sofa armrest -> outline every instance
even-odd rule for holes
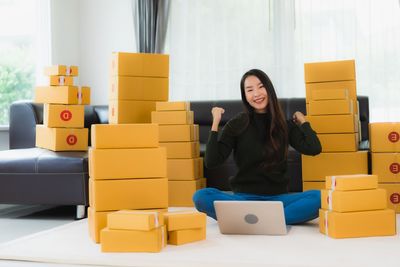
[[[23,100],[12,103],[10,107],[10,114],[9,137],[9,149],[28,148],[35,147],[35,142],[36,132],[35,130],[36,124],[41,124],[43,121],[43,104],[38,104],[33,102],[29,100]]]

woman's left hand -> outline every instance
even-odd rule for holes
[[[303,124],[303,123],[307,121],[306,120],[304,114],[298,111],[296,111],[293,115],[293,122],[299,126]]]

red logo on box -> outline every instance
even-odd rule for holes
[[[72,119],[72,115],[71,111],[67,110],[63,110],[60,114],[60,116],[61,120],[66,121],[68,121]]]
[[[393,172],[391,173],[396,174],[400,172],[400,164],[398,163],[393,163],[389,166],[390,172]]]
[[[393,193],[392,195],[391,193],[390,199],[391,203],[395,204],[399,204],[400,202],[400,194],[398,193]]]
[[[68,135],[66,140],[69,145],[75,145],[77,142],[77,137],[75,135],[71,134],[72,135]]]
[[[400,136],[397,132],[393,131],[394,132],[390,132],[388,135],[388,140],[391,142],[395,143],[399,141],[400,137]]]

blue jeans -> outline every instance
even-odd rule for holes
[[[284,206],[284,210],[286,222],[287,225],[298,224],[317,218],[321,202],[320,191],[318,190],[311,190],[299,193],[292,193],[276,195],[259,195],[243,193],[238,193],[230,194],[214,188],[206,188],[198,190],[193,196],[193,199],[196,209],[207,214],[209,216],[217,220],[214,205],[214,200],[239,201],[244,201],[248,200],[257,201],[282,201]]]

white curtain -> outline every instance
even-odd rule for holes
[[[239,82],[242,74],[247,70],[253,68],[263,69],[271,78],[277,91],[278,97],[305,97],[303,66],[305,62],[311,62],[350,59],[356,59],[357,83],[358,94],[370,96],[370,121],[400,121],[400,76],[400,2],[396,0],[269,0],[173,0],[171,4],[171,12],[168,32],[167,51],[171,56],[170,100],[187,100],[240,99]]]
[[[48,81],[48,77],[43,76],[43,70],[45,66],[49,66],[51,62],[51,37],[50,14],[50,0],[36,0],[36,28],[35,41],[36,59],[35,63],[36,83],[38,85],[45,85]]]

